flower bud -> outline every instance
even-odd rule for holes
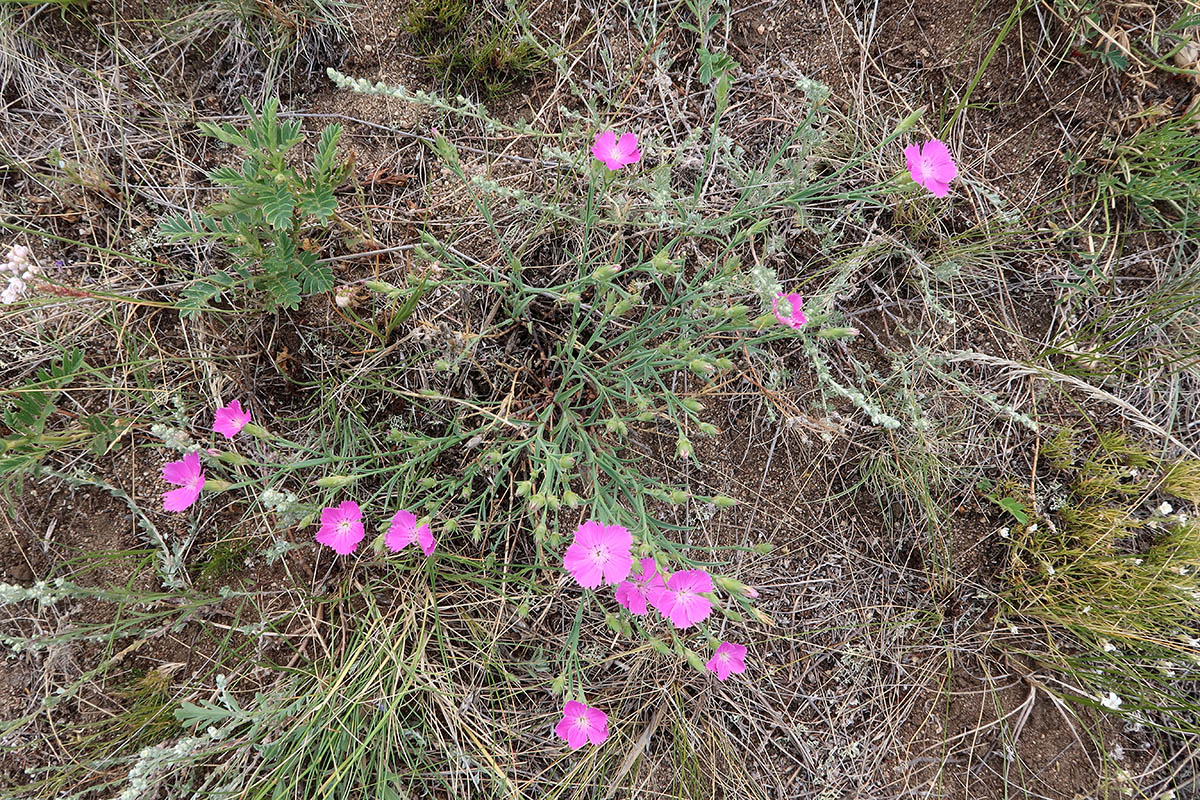
[[[701,377],[710,377],[715,371],[714,365],[704,359],[697,358],[690,361],[688,365],[692,372]]]
[[[703,422],[698,425],[699,432],[704,435],[709,436],[713,436],[719,433],[718,429],[714,426],[706,422]]]
[[[668,501],[673,505],[679,505],[687,502],[689,495],[687,492],[680,490],[674,490],[668,496]]]
[[[700,413],[704,408],[703,404],[692,398],[683,398],[680,402],[685,408],[694,413]]]
[[[251,463],[250,460],[238,453],[231,451],[219,453],[218,459],[225,463],[237,466],[243,466]]]
[[[562,502],[570,508],[574,509],[579,507],[581,499],[576,493],[568,489],[563,495]]]
[[[610,280],[620,272],[621,266],[617,264],[612,264],[598,267],[590,276],[594,280],[604,282]]]
[[[357,476],[337,475],[331,475],[320,478],[314,481],[314,485],[320,488],[341,488],[349,485],[353,483],[357,480]]]
[[[686,437],[681,435],[677,441],[677,456],[682,459],[690,458],[693,454],[693,448],[690,440]]]
[[[712,498],[711,502],[718,508],[725,509],[733,507],[737,505],[737,501],[734,499],[723,495],[719,495]]]
[[[418,481],[418,485],[422,488],[427,489],[433,489],[437,484],[437,480],[430,476],[425,476]]]
[[[230,488],[233,484],[227,481],[213,478],[206,478],[203,487],[202,487],[205,492],[221,492]]]

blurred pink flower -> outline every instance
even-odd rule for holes
[[[808,320],[802,311],[803,299],[799,293],[784,294],[778,293],[773,303],[773,311],[776,318],[781,324],[799,330]],[[785,302],[784,310],[788,313],[781,313],[781,301]]]
[[[650,603],[665,617],[669,618],[676,628],[686,628],[706,619],[712,611],[712,603],[701,594],[714,591],[711,575],[702,570],[687,570],[674,573],[666,581],[665,588],[657,589],[649,593]]]
[[[731,674],[744,672],[746,668],[744,659],[748,649],[745,646],[728,642],[722,642],[706,665],[707,669],[716,673],[718,680],[725,681]]]
[[[615,584],[625,579],[631,570],[632,562],[631,550],[632,538],[628,530],[620,525],[605,526],[595,521],[590,520],[580,525],[575,534],[574,541],[567,550],[564,557],[564,566],[583,588],[596,588],[602,583]]]
[[[593,745],[600,745],[607,739],[609,734],[606,713],[577,701],[567,701],[564,707],[562,720],[555,726],[555,734],[561,739],[566,740],[572,750],[578,749],[590,741]]]
[[[175,512],[183,511],[196,502],[205,482],[205,476],[201,466],[199,453],[194,451],[186,454],[182,460],[166,463],[162,468],[163,479],[167,482],[182,487],[163,493],[163,510]]]
[[[234,400],[227,405],[216,410],[212,430],[223,435],[227,440],[231,439],[242,430],[250,420],[250,413],[242,409],[239,401]]]
[[[354,501],[344,501],[335,507],[324,508],[321,513],[321,526],[316,536],[316,541],[329,547],[339,554],[347,555],[355,551],[359,542],[365,537],[364,527],[361,521],[362,513],[360,508]]]
[[[596,134],[592,151],[593,156],[603,162],[610,171],[617,170],[624,166],[639,162],[642,155],[638,147],[637,135],[630,133],[625,133],[618,140],[614,131],[605,131]]]
[[[389,528],[385,536],[385,544],[390,551],[397,552],[416,540],[427,558],[435,550],[435,541],[429,525],[425,524],[417,526],[417,519],[411,511],[401,510],[394,514]]]
[[[648,613],[648,599],[651,592],[664,588],[663,580],[657,569],[654,558],[642,558],[640,562],[641,572],[639,576],[629,575],[634,580],[627,580],[620,583],[616,589],[616,598],[619,604],[629,610],[632,614],[640,616]]]
[[[906,157],[908,169],[913,180],[939,198],[947,196],[950,182],[958,176],[958,169],[946,145],[938,139],[927,140],[923,145],[913,144],[905,148],[904,153]]]

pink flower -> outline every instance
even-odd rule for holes
[[[707,669],[716,673],[719,681],[725,681],[731,674],[744,672],[746,668],[744,659],[747,651],[745,646],[727,642],[722,642],[706,665]]]
[[[654,558],[643,558],[640,562],[641,571],[640,578],[635,578],[631,581],[627,580],[620,583],[616,589],[616,598],[619,604],[629,610],[632,614],[640,616],[648,613],[648,599],[651,592],[658,591],[664,587],[663,579],[657,570]]]
[[[784,294],[778,293],[773,303],[773,312],[778,321],[784,325],[799,330],[808,320],[802,311],[803,297],[797,293]],[[786,314],[781,313],[780,307],[781,301],[784,301]]]
[[[572,750],[578,749],[589,741],[595,745],[600,745],[607,739],[609,734],[606,713],[577,701],[567,701],[564,707],[562,720],[554,727],[557,737],[566,741]]]
[[[703,570],[688,570],[674,573],[666,582],[665,588],[655,590],[649,593],[650,603],[665,617],[669,618],[676,628],[687,628],[707,618],[712,611],[712,603],[701,594],[714,591],[711,576]]]
[[[242,430],[250,420],[250,413],[242,409],[239,401],[234,400],[227,405],[216,410],[214,422],[212,427],[213,431],[224,435],[227,440],[231,439]]]
[[[316,541],[329,547],[339,554],[347,555],[355,551],[359,542],[365,537],[364,527],[361,521],[362,514],[359,506],[354,501],[344,501],[336,507],[324,508],[321,513],[321,527],[316,536]]]
[[[636,163],[641,159],[641,153],[638,147],[637,135],[630,133],[622,134],[618,142],[615,131],[606,131],[596,134],[592,152],[595,158],[603,162],[610,171],[614,171],[626,165]]]
[[[596,588],[602,583],[615,584],[625,579],[631,570],[632,562],[631,550],[632,538],[628,530],[620,525],[605,526],[589,519],[576,530],[573,544],[567,549],[564,558],[564,566],[583,588]]]
[[[905,148],[904,153],[906,157],[908,169],[913,180],[939,198],[947,196],[950,182],[958,176],[958,169],[946,145],[937,139],[925,141],[924,145],[912,144]]]
[[[427,558],[435,550],[435,541],[429,525],[425,524],[417,526],[417,519],[412,512],[405,510],[399,510],[393,517],[389,528],[385,536],[385,543],[388,549],[396,553],[416,540]]]
[[[162,477],[166,482],[182,487],[163,493],[163,510],[175,512],[183,511],[195,503],[205,482],[205,476],[201,467],[199,453],[194,451],[186,454],[182,460],[166,463],[162,469]]]

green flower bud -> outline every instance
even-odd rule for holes
[[[707,669],[703,660],[692,650],[689,649],[685,651],[685,657],[690,666],[702,673],[706,673]]]
[[[703,404],[692,398],[683,398],[680,402],[685,408],[694,413],[700,413],[704,408]]]
[[[690,361],[688,365],[691,370],[699,377],[710,377],[715,371],[714,365],[706,360],[697,358]]]
[[[251,463],[250,460],[238,453],[231,451],[223,452],[218,456],[219,460],[225,463],[237,466],[243,466]]]
[[[516,495],[519,497],[526,497],[532,492],[532,483],[528,480],[523,480],[516,483]]]
[[[668,497],[669,502],[674,505],[679,505],[685,503],[689,499],[689,495],[687,492],[680,490],[675,490],[670,493]]]
[[[734,365],[732,360],[726,357],[723,357],[716,359],[715,364],[718,369],[723,370],[732,369]]]
[[[529,508],[532,511],[538,511],[545,507],[547,503],[545,495],[538,493],[530,497]]]
[[[839,327],[821,328],[816,335],[821,338],[849,338],[859,335],[858,328]]]
[[[754,549],[757,553],[765,555],[771,553],[774,548],[773,544],[769,542],[762,542],[755,545]]]
[[[458,527],[458,524],[456,520],[451,518],[444,521],[442,525],[443,530],[449,533],[452,533],[456,531]]]
[[[733,507],[737,505],[737,501],[734,499],[723,495],[719,495],[712,498],[711,502],[718,508],[725,509]]]
[[[272,434],[263,427],[254,423],[247,423],[242,430],[247,433],[257,438],[268,440],[275,438]]]
[[[558,462],[559,466],[563,469],[571,469],[576,463],[576,459],[574,455],[569,454],[565,454],[559,457]]]
[[[516,607],[516,613],[519,619],[524,619],[530,614],[530,607],[528,601],[523,601]]]
[[[714,426],[705,422],[701,422],[698,426],[700,433],[707,436],[713,436],[719,433],[718,429]]]
[[[576,493],[568,489],[563,495],[562,502],[572,509],[580,507],[581,498]]]
[[[608,432],[623,436],[628,433],[628,426],[621,420],[613,418],[605,421],[605,426]]]
[[[598,267],[590,276],[594,280],[604,282],[610,280],[620,272],[621,266],[617,264],[612,264]]]
[[[202,488],[206,492],[221,492],[230,488],[233,484],[227,481],[213,478],[206,478]]]
[[[422,488],[427,489],[433,489],[437,484],[437,480],[430,476],[425,476],[418,481],[418,485]]]
[[[544,542],[548,533],[548,528],[544,522],[540,522],[534,527],[533,534],[536,540],[540,542]]]
[[[550,688],[552,695],[558,696],[562,694],[565,688],[565,677],[561,674],[552,681]]]
[[[314,485],[320,488],[341,488],[349,485],[353,483],[357,480],[357,476],[337,475],[331,475],[320,478],[314,481]]]
[[[669,655],[671,651],[668,645],[658,638],[651,638],[649,641],[650,646],[657,652],[663,655]]]
[[[686,437],[681,435],[677,441],[677,456],[682,459],[690,458],[693,454],[693,448],[690,440]]]
[[[548,494],[546,497],[546,506],[552,511],[557,511],[560,507],[560,500],[555,494]]]

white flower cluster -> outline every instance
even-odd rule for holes
[[[30,253],[29,248],[21,245],[15,245],[9,251],[6,257],[6,262],[0,270],[0,277],[7,277],[7,286],[0,294],[0,303],[11,304],[23,297],[27,289],[27,284],[39,271],[29,258]]]

